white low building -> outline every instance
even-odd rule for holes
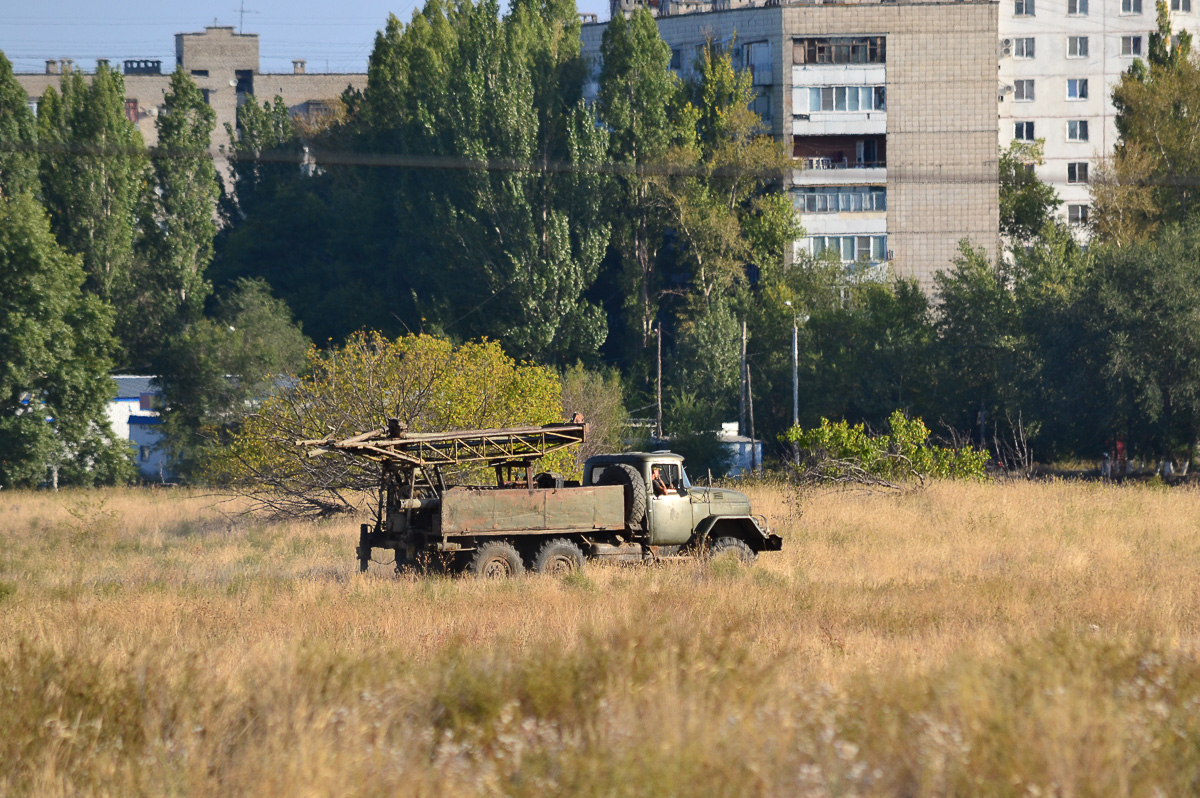
[[[117,438],[128,440],[133,448],[141,479],[153,482],[171,482],[174,478],[167,457],[161,446],[162,436],[161,429],[162,419],[157,409],[161,393],[153,384],[154,377],[142,375],[114,375],[113,379],[117,386],[117,395],[108,405],[108,416],[111,428]]]

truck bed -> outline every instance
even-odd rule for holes
[[[582,487],[538,489],[481,489],[466,487],[455,487],[444,492],[441,501],[441,534],[449,536],[463,536],[509,532],[520,534],[533,534],[559,531],[620,530],[624,529],[624,495],[622,486],[590,486]]]

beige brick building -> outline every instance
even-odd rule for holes
[[[797,250],[839,252],[850,273],[869,279],[891,272],[916,279],[929,291],[935,273],[948,267],[963,238],[995,254],[998,244],[996,2],[811,3],[732,8],[658,16],[659,30],[672,49],[672,68],[686,78],[693,69],[700,47],[709,37],[728,45],[738,63],[751,70],[760,95],[755,106],[773,135],[790,145],[796,165],[790,190],[808,237],[796,243]],[[583,25],[583,48],[598,76],[600,43],[607,23]]]
[[[219,147],[229,144],[224,125],[236,126],[236,109],[250,95],[265,101],[280,96],[294,115],[312,116],[320,113],[349,86],[359,89],[366,88],[366,74],[307,73],[304,60],[295,60],[292,74],[260,73],[258,34],[239,34],[230,26],[212,26],[201,33],[176,34],[176,64],[163,64],[155,60],[127,60],[121,65],[126,89],[126,115],[137,123],[147,146],[157,143],[155,121],[169,87],[170,75],[177,65],[184,68],[204,93],[206,100],[216,113],[217,123],[212,140],[213,153],[219,158]],[[34,110],[48,87],[58,88],[63,70],[73,68],[70,61],[48,60],[44,74],[17,73],[16,78],[25,89]]]

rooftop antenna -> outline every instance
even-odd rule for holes
[[[238,32],[240,36],[244,31],[244,16],[247,12],[253,14],[261,12],[254,10],[248,10],[244,8],[244,0],[241,0],[237,12],[239,16]]]

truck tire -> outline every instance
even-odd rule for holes
[[[584,554],[577,544],[567,539],[560,538],[548,541],[541,546],[534,560],[533,569],[537,573],[556,576],[560,576],[581,571],[584,566]]]
[[[744,541],[738,538],[727,536],[714,538],[708,550],[708,558],[714,558],[726,553],[733,553],[744,565],[751,565],[755,562],[757,555]]]
[[[488,541],[481,544],[474,553],[466,569],[468,573],[481,578],[494,579],[504,579],[518,576],[525,572],[521,557],[515,547],[505,541]]]
[[[625,520],[628,527],[639,528],[642,524],[646,512],[647,502],[647,490],[645,482],[636,468],[626,464],[615,464],[605,467],[596,484],[603,485],[620,485],[624,487],[625,511]]]

